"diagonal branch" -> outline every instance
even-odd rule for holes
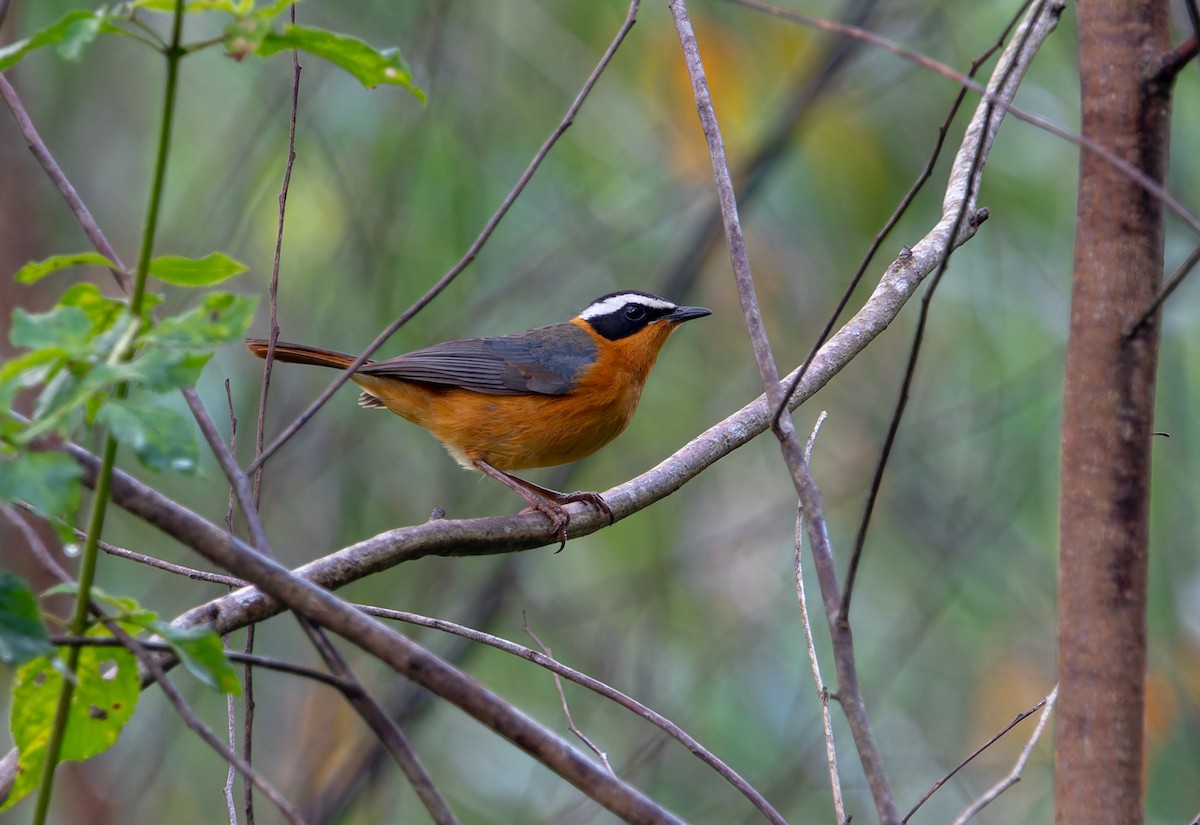
[[[532,720],[478,682],[394,630],[375,621],[326,590],[297,575],[154,490],[124,475],[114,472],[111,494],[113,502],[158,528],[210,561],[249,581],[285,607],[346,638],[415,683],[456,706],[539,761],[612,812],[631,823],[681,823],[678,818],[620,778],[614,777],[578,752],[566,740]],[[95,478],[93,466],[85,463],[85,482]]]

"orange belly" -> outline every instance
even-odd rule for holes
[[[560,396],[538,395],[497,396],[457,388],[411,383],[397,379],[358,374],[352,379],[369,394],[377,398],[391,411],[431,432],[461,464],[472,469],[471,460],[480,459],[503,471],[559,465],[585,458],[624,431],[634,413],[641,393],[641,381],[630,382],[624,390],[591,386],[585,381],[571,393]]]

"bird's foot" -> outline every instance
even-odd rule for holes
[[[569,515],[560,503],[547,499],[536,501],[530,500],[531,506],[522,511],[523,513],[540,512],[550,520],[550,534],[558,541],[560,545],[556,553],[564,549],[567,539],[566,529],[569,523]]]
[[[541,488],[544,493],[537,501],[530,499],[531,506],[525,512],[541,512],[551,521],[551,534],[561,543],[557,552],[561,552],[567,540],[566,529],[569,523],[569,515],[563,507],[567,504],[577,502],[591,504],[607,516],[610,525],[616,520],[609,505],[598,493],[585,491],[570,493],[562,493]]]

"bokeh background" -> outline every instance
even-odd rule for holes
[[[992,217],[955,257],[935,299],[910,403],[881,491],[852,612],[863,689],[901,809],[1054,685],[1057,446],[1072,254],[1076,148],[1010,119],[986,167],[980,200]],[[562,659],[666,714],[730,763],[795,823],[832,821],[818,709],[803,643],[792,570],[795,498],[773,440],[764,436],[723,460],[668,499],[563,551],[409,563],[346,588],[346,598],[452,619],[531,645],[523,621]],[[396,89],[365,90],[339,68],[305,57],[280,280],[281,337],[356,353],[460,257],[564,112],[625,16],[624,2],[426,0],[410,3],[300,4],[298,19],[402,49],[429,103]],[[603,490],[646,470],[760,392],[724,249],[703,228],[715,204],[709,164],[666,5],[650,2],[581,113],[472,267],[380,351],[390,355],[450,337],[500,333],[565,319],[608,290],[642,288],[716,311],[672,338],[627,433],[578,466],[529,474],[550,487]],[[957,89],[948,81],[874,48],[854,44],[825,76],[837,38],[719,2],[693,2],[691,10],[731,158],[740,171],[774,133],[787,136],[742,209],[757,286],[778,362],[789,370],[804,358],[873,237],[925,163]],[[1200,560],[1197,553],[1197,286],[1186,283],[1166,306],[1162,355],[1154,478],[1148,730],[1148,822],[1186,823],[1200,806]],[[453,518],[513,512],[521,503],[502,487],[461,471],[429,436],[395,417],[360,410],[346,388],[267,465],[262,510],[275,552],[292,567],[443,507]],[[235,288],[264,297],[255,334],[266,331],[266,296],[286,152],[292,66],[289,55],[236,62],[211,49],[185,60],[159,251],[192,256],[220,249],[251,266]],[[45,49],[8,73],[52,151],[117,248],[131,261],[141,229],[160,107],[162,60],[130,39],[104,36],[75,64]],[[374,741],[334,692],[292,677],[257,673],[257,765],[320,821],[405,824],[429,821],[390,761],[366,761]],[[225,765],[187,731],[153,689],[115,748],[89,763],[62,768],[54,815],[60,823],[222,822]],[[401,703],[416,747],[464,823],[602,823],[613,817],[456,710],[419,696],[376,662],[355,660],[378,694]],[[843,571],[903,372],[918,310],[915,300],[879,340],[795,415],[801,432],[829,411],[812,459]],[[573,718],[632,782],[694,823],[760,822],[745,800],[660,731],[583,689],[565,687]],[[13,306],[44,310],[72,276],[113,287],[104,273],[58,276],[31,289],[6,282],[23,262],[88,245],[6,115],[0,118],[0,326]],[[960,69],[994,42],[1018,4],[802,0],[793,6],[817,15],[864,18],[866,27]],[[550,727],[567,729],[551,675],[526,662],[426,630],[412,633]],[[1072,10],[1038,56],[1017,104],[1071,129],[1079,123]],[[227,432],[224,379],[231,381],[243,465],[251,459],[261,365],[235,346],[212,360],[199,389]],[[98,583],[171,617],[223,591],[104,557]],[[1037,718],[1028,719],[937,793],[912,821],[943,823],[1008,770]],[[1200,160],[1200,73],[1190,66],[1178,83],[1170,188],[1193,207]],[[1050,822],[1051,737],[1045,738],[1018,784],[976,820],[985,823]],[[959,116],[931,182],[885,245],[850,306],[858,306],[902,244],[915,242],[939,215],[946,165],[966,118]],[[196,477],[150,476],[127,457],[121,464],[215,521],[224,518],[228,489],[211,460]],[[266,421],[269,439],[324,387],[333,374],[283,365],[276,370]],[[118,512],[104,537],[120,545],[188,565],[199,558]],[[838,708],[834,708],[844,786],[855,821],[873,821],[874,810]],[[281,617],[258,628],[259,651],[316,664],[294,623]],[[0,33],[6,43],[58,19],[70,1],[16,3]],[[225,700],[182,676],[179,681],[209,724],[223,730]],[[1170,222],[1167,264],[1178,264],[1198,240]],[[2,563],[37,576],[6,535]],[[833,672],[820,613],[813,617],[827,679]],[[168,292],[168,307],[184,308],[193,295]],[[260,798],[258,822],[278,821]],[[21,822],[29,803],[3,817]]]

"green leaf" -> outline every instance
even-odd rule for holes
[[[0,572],[0,661],[10,665],[19,665],[38,657],[51,655],[54,651],[44,625],[36,596],[26,581],[12,572]]]
[[[90,599],[105,603],[115,611],[114,619],[129,625],[129,632],[136,633],[151,626],[158,618],[158,614],[143,607],[132,597],[114,595],[94,585],[89,590]],[[76,596],[79,591],[79,584],[75,581],[66,581],[52,586],[43,591],[42,595],[46,597],[56,595]]]
[[[132,361],[118,369],[123,377],[150,391],[159,393],[194,386],[198,380],[203,368],[212,357],[212,353],[190,350],[170,349],[160,346],[151,346],[146,348]]]
[[[97,420],[110,428],[118,440],[134,449],[138,458],[145,467],[157,471],[169,469],[187,473],[194,471],[200,457],[191,422],[181,414],[167,408],[131,400],[112,399],[98,410]]]
[[[83,355],[89,350],[88,344],[92,336],[92,324],[87,312],[76,306],[60,306],[46,313],[30,314],[19,308],[13,311],[10,341],[15,346],[33,350],[47,348],[54,349],[69,355]]]
[[[151,629],[160,635],[172,649],[191,673],[205,684],[221,693],[240,695],[242,688],[236,671],[227,657],[220,638],[209,626],[199,626],[188,628],[179,628],[164,622],[155,622]]]
[[[82,761],[103,752],[113,745],[136,709],[141,687],[136,660],[132,653],[122,648],[87,647],[80,651],[75,690],[70,703],[60,757],[63,761]],[[45,753],[64,677],[49,656],[34,659],[19,669],[12,687],[10,724],[14,742],[19,750],[18,774],[9,797],[0,810],[10,807],[38,786],[45,764]],[[107,635],[107,631],[98,629],[89,635]]]
[[[157,279],[174,285],[196,287],[213,285],[247,270],[246,266],[219,252],[214,252],[203,258],[191,258],[176,256],[163,256],[153,259],[150,263],[149,273]]]
[[[91,320],[93,331],[99,333],[110,329],[121,314],[129,308],[125,300],[105,296],[96,285],[89,283],[80,283],[72,286],[65,291],[57,303],[61,306],[73,306],[83,310]],[[143,315],[147,317],[151,310],[162,302],[162,296],[147,292],[143,297]]]
[[[26,501],[41,515],[48,517],[62,517],[67,518],[73,514],[79,503],[81,467],[67,455],[55,452],[23,452],[0,462],[0,501],[10,502],[19,499]]]
[[[256,298],[221,292],[215,292],[206,295],[198,308],[182,315],[164,319],[144,338],[148,343],[159,342],[171,345],[183,344],[202,347],[213,347],[240,342],[253,319],[256,302]]]
[[[55,371],[62,366],[63,355],[53,350],[40,349],[27,352],[3,363],[0,367],[0,409],[10,409],[18,393],[26,388],[44,383],[52,377]]]
[[[108,22],[109,14],[104,10],[98,11],[74,10],[66,14],[55,23],[27,38],[0,49],[0,71],[6,70],[32,51],[50,45],[57,45],[57,52],[65,59],[75,61],[81,58],[83,50],[102,32],[122,33],[120,29]]]
[[[104,266],[108,268],[117,269],[117,265],[106,257],[96,252],[86,252],[74,254],[52,256],[41,261],[30,262],[17,271],[14,278],[18,283],[31,284],[53,273],[67,268],[90,265]]]
[[[184,13],[217,11],[239,16],[247,14],[253,10],[253,0],[239,0],[235,2],[231,0],[186,0],[184,4]],[[151,11],[170,13],[174,13],[176,9],[176,0],[136,0],[130,6]]]
[[[282,50],[298,49],[325,59],[347,71],[367,88],[373,88],[381,84],[404,86],[423,103],[426,99],[424,92],[414,84],[410,70],[397,49],[378,50],[358,38],[310,27],[286,25],[282,33],[266,32],[254,52],[265,58]]]

